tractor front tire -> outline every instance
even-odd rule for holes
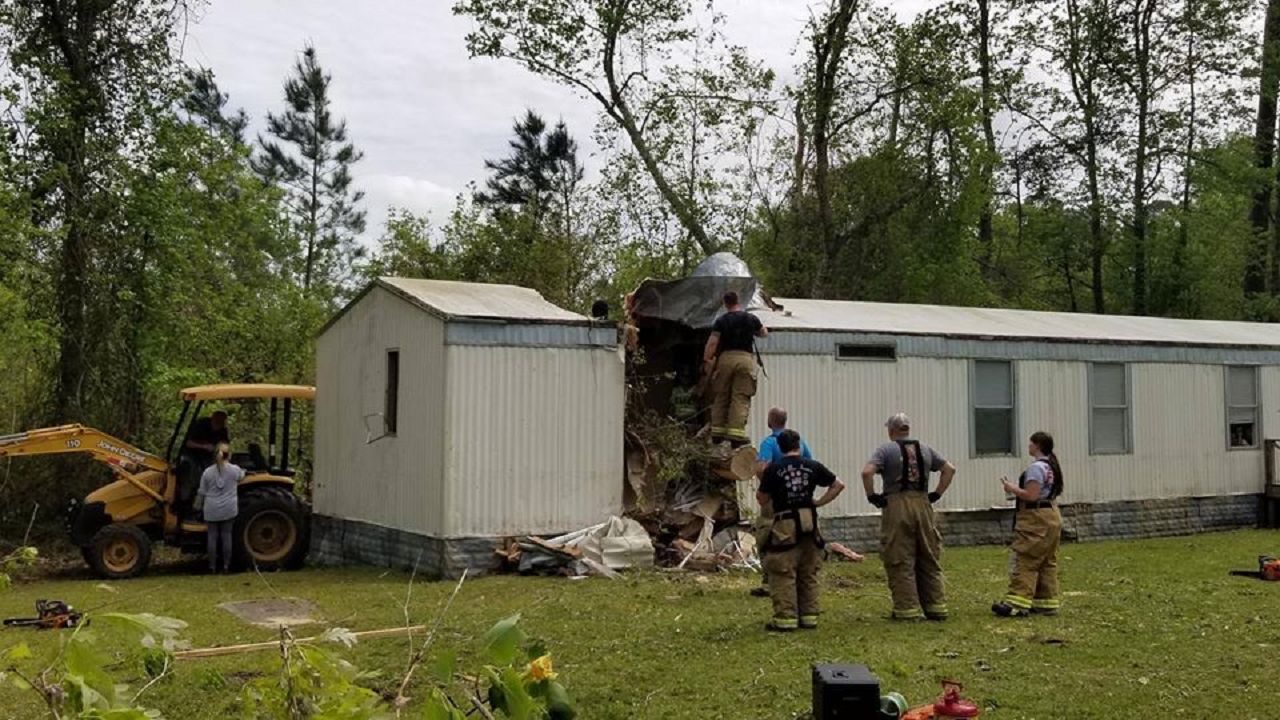
[[[143,573],[149,565],[152,552],[151,541],[142,529],[135,525],[120,523],[112,523],[100,529],[93,535],[89,545],[82,549],[85,558],[92,570],[102,578],[117,580],[135,577]]]
[[[294,569],[302,564],[309,548],[309,511],[304,503],[287,487],[271,485],[249,487],[239,496],[239,509],[234,528],[234,554],[238,566],[263,570]]]

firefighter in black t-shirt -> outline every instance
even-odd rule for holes
[[[754,337],[766,337],[768,332],[759,319],[742,308],[737,293],[730,290],[722,296],[726,312],[715,321],[712,332],[705,346],[703,371],[710,379],[711,433],[715,441],[727,440],[735,444],[745,444],[748,440],[746,428],[751,401],[757,390],[757,366],[754,354]]]
[[[802,458],[801,436],[793,430],[785,430],[776,437],[785,458],[770,465],[762,478],[756,500],[763,506],[770,502],[774,511],[772,525],[763,549],[773,605],[773,618],[766,628],[777,631],[791,631],[797,628],[812,629],[817,627],[819,586],[818,572],[822,562],[823,541],[818,526],[817,509],[835,500],[846,487],[833,473],[819,462]],[[825,493],[815,501],[813,495],[817,487],[827,488]]]

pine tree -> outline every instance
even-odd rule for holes
[[[307,44],[284,88],[287,107],[283,114],[267,114],[267,130],[272,139],[258,137],[261,153],[254,161],[254,169],[268,182],[278,185],[286,194],[286,205],[300,240],[302,287],[306,293],[340,291],[357,258],[363,254],[355,238],[365,230],[365,213],[359,206],[364,192],[353,190],[350,167],[363,156],[348,140],[345,119],[334,119],[330,107],[329,86],[333,78],[320,67],[314,47]]]
[[[485,160],[485,167],[494,173],[486,182],[487,191],[476,193],[476,200],[480,205],[495,206],[520,206],[531,210],[539,219],[554,198],[571,194],[574,187],[582,179],[583,171],[576,158],[577,147],[562,120],[548,133],[545,121],[532,110],[527,110],[525,116],[512,127],[516,138],[508,142],[513,154],[500,160]]]
[[[207,68],[197,69],[187,68],[185,75],[187,90],[181,102],[182,109],[191,121],[201,125],[215,134],[228,138],[236,145],[244,144],[244,132],[248,123],[247,115],[242,108],[229,116],[226,111],[229,96],[221,91],[216,82],[213,72]]]

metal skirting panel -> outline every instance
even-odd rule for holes
[[[562,532],[590,525],[620,512],[623,478],[624,369],[619,350],[509,347],[477,347],[454,345],[447,347],[447,375],[444,524],[444,537]]]
[[[1280,351],[1265,349],[1119,343],[1052,342],[1039,340],[984,339],[874,333],[842,333],[777,330],[757,344],[763,355],[823,355],[835,357],[838,346],[844,344],[891,345],[899,357],[964,358],[994,358],[1014,360],[1064,360],[1090,362],[1232,364],[1280,365]],[[879,362],[879,360],[849,360],[841,362]]]
[[[1090,455],[1089,447],[1088,364],[1063,361],[1014,361],[1016,403],[1014,456],[971,458],[970,360],[906,357],[889,362],[842,362],[829,355],[779,355],[767,359],[769,377],[761,376],[749,427],[754,439],[767,435],[766,412],[774,404],[788,409],[792,426],[808,440],[817,458],[827,464],[853,488],[837,500],[829,516],[873,514],[860,488],[860,471],[875,447],[888,439],[883,424],[888,415],[903,410],[913,418],[915,435],[954,462],[960,470],[940,509],[982,510],[1006,504],[998,478],[1016,479],[1029,460],[1025,453],[1026,438],[1037,429],[1054,434],[1065,477],[1066,501],[1094,502],[1256,493],[1262,491],[1262,450],[1228,450],[1226,442],[1223,371],[1222,366],[1148,363],[1131,365],[1133,452],[1120,455]],[[1275,377],[1264,372],[1260,418],[1277,411]]]

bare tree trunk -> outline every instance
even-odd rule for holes
[[[979,250],[982,254],[981,270],[989,279],[993,273],[994,249],[993,226],[993,210],[995,193],[994,182],[994,166],[997,156],[997,149],[993,125],[994,108],[993,104],[992,65],[990,49],[991,26],[990,21],[990,0],[977,0],[978,12],[977,32],[978,36],[979,71],[981,86],[981,117],[985,149],[985,155],[979,168],[985,196],[978,223]]]
[[[1186,137],[1184,148],[1184,161],[1180,205],[1181,217],[1179,223],[1178,240],[1175,246],[1173,261],[1173,279],[1175,292],[1185,297],[1186,256],[1189,245],[1189,222],[1191,210],[1191,192],[1194,150],[1196,142],[1197,102],[1197,72],[1194,0],[1185,0],[1184,22],[1188,29],[1186,54],[1187,60],[1186,74],[1188,83],[1189,100]],[[1178,304],[1182,304],[1179,297]]]
[[[1255,165],[1266,177],[1255,190],[1250,216],[1255,240],[1246,259],[1244,290],[1249,297],[1265,293],[1268,262],[1268,231],[1271,221],[1271,207],[1274,181],[1270,176],[1276,140],[1277,96],[1280,86],[1280,0],[1269,0],[1260,52],[1261,64],[1258,111],[1256,116],[1254,141]]]
[[[814,185],[818,208],[818,227],[823,261],[820,271],[819,292],[825,287],[839,251],[836,243],[830,183],[830,136],[832,115],[837,97],[836,78],[846,45],[848,29],[857,6],[857,0],[834,0],[833,6],[828,13],[819,32],[814,35],[814,120],[812,130],[815,156]],[[855,295],[860,283],[856,277],[854,281]]]
[[[718,245],[709,238],[694,208],[694,198],[683,197],[670,183],[653,153],[623,93],[617,74],[617,42],[627,17],[628,0],[615,0],[606,20],[603,69],[609,93],[608,97],[596,96],[611,118],[621,126],[661,195],[702,252],[708,255],[718,251]]]
[[[1147,170],[1149,151],[1149,128],[1151,107],[1150,48],[1151,19],[1155,9],[1155,0],[1147,0],[1136,4],[1132,21],[1132,30],[1134,46],[1134,62],[1137,72],[1136,100],[1137,130],[1132,191],[1132,229],[1134,274],[1133,283],[1133,313],[1137,315],[1147,315],[1147,263],[1146,250],[1149,209],[1147,203]]]
[[[60,70],[71,91],[73,107],[69,109],[67,126],[47,139],[52,156],[64,169],[59,181],[64,226],[58,266],[56,308],[60,328],[58,361],[54,408],[55,422],[84,421],[84,382],[88,367],[87,351],[90,330],[86,310],[91,295],[90,272],[94,242],[90,204],[91,180],[85,161],[89,141],[88,126],[104,109],[91,55],[102,16],[109,8],[90,3],[70,3],[63,0],[43,0],[38,11],[43,29],[60,49]]]
[[[1106,314],[1104,277],[1104,262],[1106,251],[1106,239],[1102,222],[1104,207],[1100,184],[1099,132],[1098,123],[1099,101],[1097,83],[1100,37],[1099,18],[1083,18],[1077,0],[1067,0],[1066,4],[1068,32],[1066,66],[1074,99],[1084,127],[1084,153],[1082,158],[1086,176],[1089,221],[1091,286],[1094,314]]]

